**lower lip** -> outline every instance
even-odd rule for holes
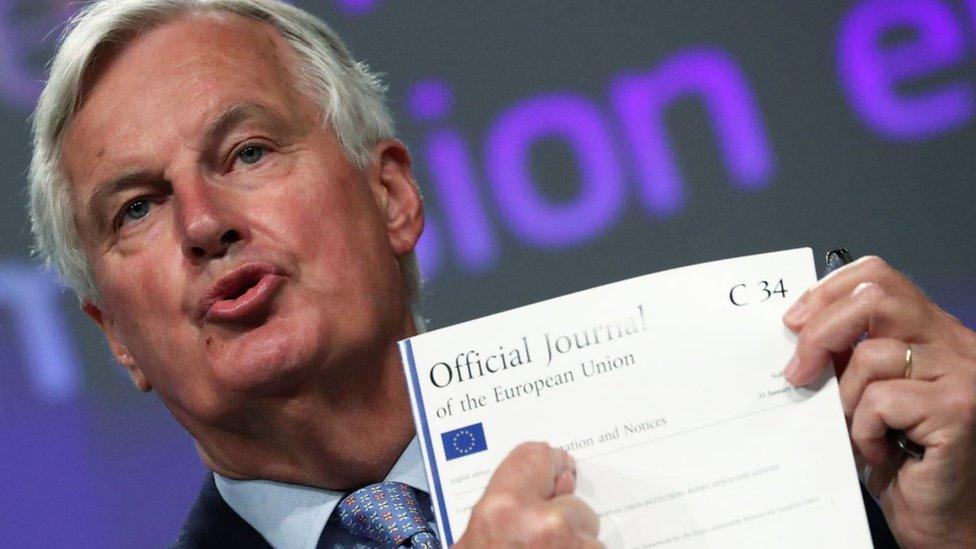
[[[284,280],[282,275],[269,274],[264,276],[253,286],[242,295],[232,300],[220,300],[211,305],[204,318],[209,321],[224,322],[251,322],[263,319],[269,313],[271,301]]]

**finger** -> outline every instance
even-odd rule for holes
[[[589,536],[583,535],[581,541],[580,547],[583,549],[603,549],[605,546],[594,536]]]
[[[866,340],[857,344],[845,370],[839,379],[839,390],[846,418],[851,418],[865,388],[874,381],[903,378],[906,374],[908,363],[908,344],[899,340],[883,338]],[[937,379],[946,373],[946,366],[951,358],[940,348],[927,345],[916,344],[912,346],[911,361],[911,379],[930,381]]]
[[[555,492],[557,479],[567,470],[574,470],[575,465],[568,459],[568,453],[561,449],[552,447],[543,442],[527,442],[518,446],[503,460],[494,473],[486,491],[505,491],[512,494],[548,498],[552,497]]]
[[[911,440],[924,446],[928,442],[916,428],[924,422],[937,404],[937,394],[933,394],[934,388],[931,383],[904,379],[875,381],[866,387],[859,402],[852,415],[850,434],[858,450],[871,465],[878,466],[886,462],[893,453],[891,444],[887,439],[888,428],[905,431]]]
[[[828,275],[809,288],[791,307],[784,316],[784,322],[794,331],[800,331],[807,321],[834,302],[847,296],[862,282],[872,282],[887,288],[892,292],[911,298],[921,296],[921,292],[906,278],[880,258],[875,256],[867,256],[841,268]]]
[[[559,453],[559,457],[563,460],[561,464],[561,469],[556,478],[553,491],[553,497],[571,494],[574,492],[576,485],[577,472],[575,459],[567,452],[557,448],[553,448],[554,451]]]
[[[869,492],[876,498],[880,498],[885,490],[892,482],[898,473],[901,464],[904,460],[904,456],[898,455],[892,455],[889,459],[875,466],[871,466],[865,482],[865,486]]]
[[[572,494],[575,489],[576,479],[575,473],[571,471],[563,471],[556,479],[552,497],[556,497],[564,495]]]
[[[893,338],[907,341],[922,342],[926,339],[923,334],[926,329],[926,311],[919,302],[889,293],[880,286],[873,283],[862,283],[846,298],[833,303],[810,320],[800,332],[795,353],[784,373],[788,381],[796,385],[803,385],[819,378],[823,370],[830,362],[832,353],[840,353],[851,347],[865,332],[872,337]]]
[[[591,507],[584,502],[578,497],[570,495],[564,495],[554,498],[552,501],[553,508],[563,517],[574,532],[585,535],[594,537],[598,536],[600,527],[598,515],[593,511]]]

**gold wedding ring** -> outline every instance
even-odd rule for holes
[[[908,439],[908,438],[902,430],[889,429],[888,434],[894,441],[902,453],[914,459],[919,460],[923,459],[925,454],[925,447]],[[910,379],[913,368],[913,347],[909,343],[905,355],[904,379]]]
[[[904,379],[910,379],[913,367],[913,349],[911,344],[908,344],[905,356]]]

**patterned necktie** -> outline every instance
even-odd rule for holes
[[[364,487],[346,496],[341,500],[333,517],[338,516],[338,521],[341,526],[352,534],[378,542],[388,547],[420,549],[439,549],[436,536],[421,512],[419,502],[411,487],[400,482],[383,482]]]

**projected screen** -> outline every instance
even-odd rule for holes
[[[358,57],[385,75],[399,134],[411,151],[426,203],[427,227],[418,251],[426,284],[420,310],[434,328],[626,277],[702,261],[805,245],[818,252],[845,245],[857,255],[879,254],[914,279],[931,297],[971,326],[976,323],[974,238],[971,207],[976,198],[976,1],[917,0],[834,2],[406,2],[390,0],[295,1],[334,26]],[[6,198],[0,205],[0,398],[0,529],[10,545],[157,546],[172,540],[204,476],[191,441],[153,395],[138,394],[112,359],[100,335],[53,278],[30,261],[24,190],[30,150],[27,120],[45,77],[44,68],[61,28],[79,4],[65,1],[0,0],[0,141],[6,154],[0,168]]]

